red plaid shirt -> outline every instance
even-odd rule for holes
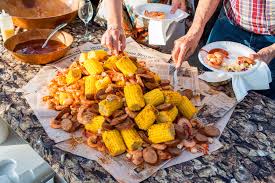
[[[224,6],[226,14],[230,21],[231,21],[237,25],[238,25],[244,29],[257,34],[261,34],[274,35],[275,33],[275,0],[224,0]]]

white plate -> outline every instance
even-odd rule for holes
[[[202,48],[203,50],[201,50],[198,55],[200,62],[206,67],[211,70],[215,72],[223,73],[233,75],[242,75],[250,73],[256,70],[259,65],[260,65],[260,61],[259,60],[255,60],[256,64],[251,68],[245,71],[235,72],[231,72],[225,71],[221,69],[217,69],[212,67],[207,64],[207,52],[203,51],[204,49],[205,50],[208,51],[209,51],[215,48],[220,48],[226,50],[229,54],[229,58],[227,59],[225,59],[225,63],[228,64],[232,64],[236,61],[238,56],[248,56],[255,53],[252,49],[242,44],[234,42],[228,41],[218,41],[206,45],[203,47]]]
[[[169,20],[174,20],[178,21],[186,18],[190,15],[189,14],[179,9],[173,14],[170,13],[172,6],[164,4],[156,3],[147,3],[139,5],[134,8],[134,13],[137,15],[146,19],[153,19],[155,18],[150,18],[144,15],[145,10],[150,11],[160,11],[165,13],[166,14],[166,18],[165,19],[161,19],[162,21]]]

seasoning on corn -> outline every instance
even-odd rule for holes
[[[164,96],[165,100],[165,103],[169,103],[177,105],[179,104],[181,100],[181,96],[180,93],[173,91],[163,91]]]
[[[180,103],[177,107],[178,107],[178,109],[182,115],[188,119],[190,119],[197,113],[197,109],[196,108],[186,96],[182,96],[182,100],[181,98]]]
[[[88,59],[90,60],[86,60],[83,64],[88,73],[92,75],[101,74],[104,70],[101,64],[98,60],[94,59]]]
[[[116,67],[126,76],[130,77],[134,75],[137,69],[136,65],[126,56],[123,56],[123,57],[119,59],[116,63]]]
[[[115,56],[115,55],[110,57],[104,62],[103,67],[106,69],[112,70],[116,68],[116,67],[115,63],[119,60],[119,56]]]
[[[160,111],[158,117],[157,116],[157,121],[161,123],[166,123],[164,122],[172,123],[176,118],[178,114],[178,110],[176,106],[173,107],[173,108],[167,111]]]
[[[86,99],[93,99],[93,98],[96,93],[97,89],[96,90],[96,86],[95,84],[97,80],[95,76],[92,75],[90,76],[85,77],[85,95]]]
[[[105,77],[96,81],[95,85],[97,90],[104,89],[108,87],[108,85],[112,83],[112,82],[109,76],[105,76]]]
[[[66,76],[66,82],[67,84],[71,84],[79,80],[81,77],[82,76],[81,71],[79,68],[73,68],[71,69],[70,69]]]
[[[155,122],[157,115],[157,111],[154,106],[150,105],[148,105],[143,108],[143,109],[134,119],[139,128],[139,129],[146,130]]]
[[[93,51],[89,51],[88,54],[88,59],[93,59],[100,60],[105,58],[108,54],[105,50],[91,50]]]
[[[120,131],[124,141],[126,145],[129,150],[136,150],[141,147],[143,142],[137,131],[133,128],[129,129],[124,129]]]
[[[124,93],[127,105],[130,110],[134,111],[138,111],[142,109],[145,105],[145,101],[144,101],[142,89],[141,89],[140,85],[136,84],[129,84],[124,87]]]
[[[124,87],[126,85],[126,81],[124,80],[119,80],[121,81],[117,81],[116,84],[118,86]]]
[[[112,113],[118,109],[119,109],[123,106],[123,102],[121,98],[115,95],[108,95],[106,99],[101,101],[100,103],[99,101],[99,112],[102,116],[106,116],[108,117],[112,115]]]
[[[109,152],[112,156],[116,156],[121,154],[125,152],[126,150],[126,148],[121,135],[119,131],[115,129],[115,130],[104,131],[102,134],[103,141]]]
[[[147,132],[148,132],[148,139],[153,143],[161,143],[173,140],[175,139],[175,132],[174,125],[171,123],[158,123],[160,124],[155,124],[150,127]]]
[[[155,89],[148,92],[149,93],[144,94],[145,103],[148,105],[149,104],[156,106],[162,104],[164,101],[164,96],[161,90],[159,89]]]
[[[103,116],[97,115],[99,116],[95,116],[94,119],[93,117],[90,123],[85,124],[85,129],[89,131],[94,133],[98,133],[98,130],[100,130],[102,126],[102,125],[105,121],[105,118]]]

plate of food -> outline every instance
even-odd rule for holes
[[[256,70],[260,64],[260,60],[253,60],[248,57],[250,56],[248,55],[256,53],[252,49],[242,44],[234,42],[228,41],[219,41],[208,44],[201,48],[198,55],[200,61],[204,66],[213,71],[216,72],[224,73],[232,75],[242,75],[250,73]]]
[[[186,12],[185,12],[179,9],[173,14],[170,13],[170,11],[172,7],[169,5],[157,3],[146,3],[136,6],[134,9],[134,13],[137,15],[146,19],[152,19],[157,20],[155,19],[164,20],[181,20],[189,16],[188,15]]]

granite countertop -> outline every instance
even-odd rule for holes
[[[238,104],[231,118],[220,139],[221,143],[225,146],[209,155],[159,171],[144,182],[229,182],[275,182],[275,176],[274,172],[275,166],[275,101],[253,92],[251,92],[242,102]],[[54,142],[50,140],[24,98],[22,93],[16,93],[15,90],[20,88],[28,82],[39,70],[43,66],[31,65],[18,62],[12,59],[10,55],[0,45],[0,116],[4,118],[14,130],[34,148],[52,167],[59,175],[63,177],[69,182],[77,183],[84,182],[115,182],[115,179],[108,173],[96,162],[65,152],[54,147]],[[72,33],[75,38],[73,46],[81,44],[78,40],[84,33],[84,26],[78,19],[68,26],[65,30]],[[99,27],[95,27],[91,42],[95,43],[99,43],[103,30]]]

